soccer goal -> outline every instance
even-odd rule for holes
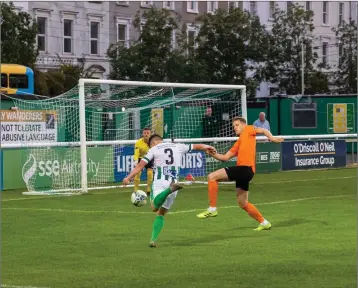
[[[244,85],[220,85],[124,81],[89,79],[80,79],[78,86],[60,96],[43,100],[29,100],[13,99],[19,110],[14,112],[26,122],[33,123],[42,118],[41,132],[29,133],[15,143],[6,145],[10,148],[19,148],[22,152],[23,169],[22,176],[28,191],[23,193],[29,195],[86,193],[88,190],[120,187],[122,180],[134,166],[133,155],[135,141],[141,137],[141,132],[144,127],[149,127],[152,131],[164,137],[165,141],[173,141],[183,143],[201,143],[212,144],[221,152],[226,152],[236,139],[232,127],[231,117],[240,116],[247,118],[246,89]],[[207,174],[223,165],[225,165],[199,151],[193,151],[183,157],[179,181],[206,181]],[[143,181],[147,173],[142,173]]]

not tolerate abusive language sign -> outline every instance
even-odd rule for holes
[[[1,142],[5,143],[34,142],[57,142],[57,126],[56,111],[30,110],[20,110],[16,111],[0,110],[1,128]]]

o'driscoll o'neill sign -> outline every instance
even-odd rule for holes
[[[5,110],[0,110],[1,128],[1,143],[9,143],[40,142],[57,142],[57,126],[56,111],[42,110],[19,110],[15,111]]]
[[[323,141],[305,141],[283,142],[282,145],[282,170],[310,169],[315,168],[321,168],[344,167],[346,164],[346,144],[344,140],[327,140]]]

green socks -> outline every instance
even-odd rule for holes
[[[152,234],[151,241],[151,242],[155,242],[157,239],[163,227],[164,223],[164,216],[158,215],[158,217],[157,215],[153,224]]]
[[[157,239],[163,227],[164,223],[164,216],[158,215],[155,219],[153,223],[152,233],[151,242],[155,242]],[[159,209],[163,204],[166,200],[167,198],[172,192],[170,188],[167,188],[156,196],[153,201],[153,206],[157,209]]]
[[[162,206],[166,199],[171,193],[171,189],[169,188],[167,188],[155,197],[153,201],[153,204],[156,209],[158,209]]]

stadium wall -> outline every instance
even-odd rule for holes
[[[41,147],[34,150],[22,148],[16,149],[2,149],[0,160],[4,169],[1,169],[0,182],[1,190],[27,189],[23,177],[31,169],[33,179],[32,183],[39,189],[51,187],[65,180],[72,184],[80,181],[80,158],[79,147],[53,147],[50,153],[41,152]],[[348,163],[346,144],[345,140],[319,140],[315,141],[302,140],[298,141],[289,141],[278,144],[267,142],[257,144],[256,159],[256,173],[268,173],[283,170],[301,170],[335,168],[346,167]],[[119,183],[134,168],[133,151],[133,145],[124,146],[89,147],[87,157],[88,165],[88,183]],[[207,158],[203,152],[197,151],[192,151],[189,156],[183,157],[180,175],[182,181],[188,173],[194,175],[198,181],[205,181],[208,174],[217,169],[228,166],[235,166],[236,159],[226,162],[220,162],[212,158]],[[142,180],[146,180],[146,173],[142,173]],[[233,143],[227,143],[228,149]]]

